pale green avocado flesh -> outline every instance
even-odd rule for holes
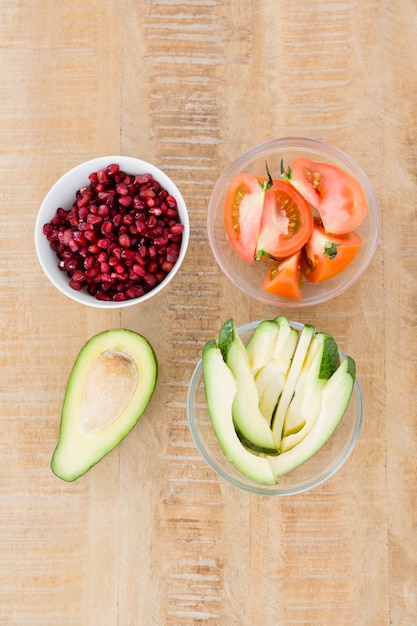
[[[233,320],[228,320],[221,328],[219,336],[219,348],[225,362],[236,379],[237,387],[232,406],[232,413],[235,424],[241,435],[258,447],[274,449],[274,439],[269,425],[259,408],[259,398],[254,377],[253,376],[247,351],[239,335]]]
[[[218,343],[214,340],[208,341],[203,350],[203,374],[208,410],[213,427],[222,450],[239,471],[258,482],[271,484],[308,460],[328,441],[345,413],[352,394],[355,378],[355,362],[347,356],[341,364],[337,344],[329,334],[317,332],[312,326],[304,325],[299,333],[283,317],[260,323],[245,347],[232,320],[225,322],[220,332]]]
[[[158,370],[157,361],[154,351],[146,339],[133,331],[122,329],[114,329],[97,334],[88,341],[81,350],[75,362],[69,377],[62,409],[59,439],[51,461],[51,470],[61,479],[71,482],[83,475],[121,442],[137,423],[148,405],[156,385]]]
[[[257,456],[245,448],[239,439],[234,426],[232,414],[232,407],[237,388],[237,382],[231,371],[223,359],[221,352],[214,340],[210,340],[203,348],[202,362],[205,391],[209,413],[216,436],[224,453],[235,467],[243,474],[258,482],[272,484],[276,482],[269,461],[265,458]]]

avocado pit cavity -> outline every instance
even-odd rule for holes
[[[123,412],[134,394],[138,381],[138,374],[136,365],[132,358],[126,353],[110,350],[106,350],[95,358],[88,373],[81,401],[80,415],[83,428],[87,434],[99,431],[114,422]],[[113,384],[116,379],[117,385]]]

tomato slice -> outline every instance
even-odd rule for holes
[[[326,280],[342,272],[350,263],[354,258],[358,252],[362,243],[360,236],[356,232],[351,232],[343,236],[331,235],[327,234],[321,226],[315,225],[312,235],[303,249],[301,260],[301,269],[302,273],[309,282],[313,283]]]
[[[289,257],[280,261],[272,261],[269,265],[268,269],[264,277],[262,284],[263,289],[274,294],[285,298],[301,300],[301,269],[300,265],[301,257],[301,250],[299,250]]]
[[[251,174],[242,173],[233,177],[226,192],[224,207],[224,224],[227,238],[233,250],[243,259],[250,264],[254,261],[265,195],[266,183]]]
[[[337,234],[345,234],[356,229],[365,217],[367,209],[367,200],[361,185],[355,178],[340,168],[329,164],[316,162],[303,158],[297,158],[291,162],[290,167],[286,175],[287,179],[293,184],[304,197],[319,213],[326,232]]]
[[[310,237],[314,223],[312,210],[308,203],[295,188],[286,181],[274,180],[272,186],[266,191],[256,251],[256,259],[271,257],[275,259],[281,259],[289,256],[300,250]]]

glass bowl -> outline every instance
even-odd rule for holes
[[[131,306],[147,300],[162,291],[172,280],[179,269],[185,257],[189,241],[189,217],[184,199],[174,182],[161,170],[150,163],[136,158],[127,156],[113,155],[100,157],[84,162],[68,171],[56,181],[43,200],[38,213],[35,226],[35,245],[37,254],[41,267],[50,281],[60,292],[78,303],[92,307],[107,309],[121,308]],[[89,175],[102,169],[106,169],[110,164],[118,164],[121,170],[128,174],[137,175],[149,173],[171,195],[176,199],[179,218],[184,227],[179,255],[174,265],[162,281],[142,296],[122,301],[107,301],[99,300],[85,290],[75,290],[69,286],[69,278],[66,272],[59,269],[57,256],[43,232],[43,226],[54,217],[58,208],[70,209],[75,199],[75,195],[78,190],[90,184]]]
[[[240,156],[223,171],[214,188],[209,201],[207,219],[208,237],[212,252],[220,268],[233,284],[249,296],[263,303],[283,307],[299,307],[316,305],[338,296],[354,284],[368,267],[376,249],[379,232],[379,209],[376,197],[368,178],[359,166],[347,155],[338,149],[320,141],[310,139],[289,137],[272,140],[255,146]],[[225,193],[233,176],[240,173],[248,173],[264,178],[266,161],[272,176],[279,179],[282,159],[285,169],[296,157],[304,157],[313,161],[326,162],[345,170],[359,181],[365,193],[368,205],[365,219],[356,230],[362,239],[362,244],[356,257],[344,271],[330,279],[313,284],[303,279],[301,300],[293,300],[275,295],[264,290],[261,285],[268,266],[267,261],[258,261],[250,264],[241,259],[229,245],[224,228],[223,218]]]
[[[289,473],[280,477],[278,484],[270,485],[258,483],[248,478],[236,469],[223,452],[218,442],[208,413],[202,371],[202,361],[200,360],[195,369],[190,382],[187,399],[187,413],[188,423],[195,446],[210,468],[231,485],[253,494],[273,496],[287,496],[309,491],[326,481],[342,467],[351,454],[358,440],[362,422],[362,396],[359,382],[356,377],[351,398],[345,413],[334,433],[327,442],[316,454],[303,464]],[[238,331],[245,345],[260,321],[253,321],[238,327]],[[302,324],[290,321],[291,325],[298,330],[302,329]],[[341,361],[346,355],[339,349]]]

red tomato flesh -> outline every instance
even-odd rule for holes
[[[281,261],[274,261],[270,263],[267,271],[264,277],[262,284],[263,289],[273,294],[286,298],[300,300],[302,295],[301,290],[301,269],[300,265],[301,255],[301,249],[288,258]]]
[[[351,232],[344,236],[340,236],[327,234],[321,226],[316,225],[309,240],[303,249],[301,260],[301,269],[302,273],[309,282],[313,283],[323,281],[333,277],[343,271],[351,262],[355,257],[359,250],[362,243],[360,236],[356,232]]]
[[[365,217],[367,209],[367,202],[365,194],[359,182],[344,170],[330,164],[314,162],[304,158],[296,158],[290,165],[287,178],[313,207],[318,211],[326,232],[336,234],[346,234],[356,229]]]
[[[266,191],[256,250],[256,258],[271,257],[275,259],[280,259],[290,256],[302,248],[311,235],[314,223],[312,210],[309,204],[293,186],[286,181],[274,180],[272,186]]]
[[[265,194],[265,184],[253,175],[242,173],[233,177],[226,192],[224,207],[224,224],[227,238],[233,250],[243,259],[250,264],[254,261],[259,230],[260,226]]]

